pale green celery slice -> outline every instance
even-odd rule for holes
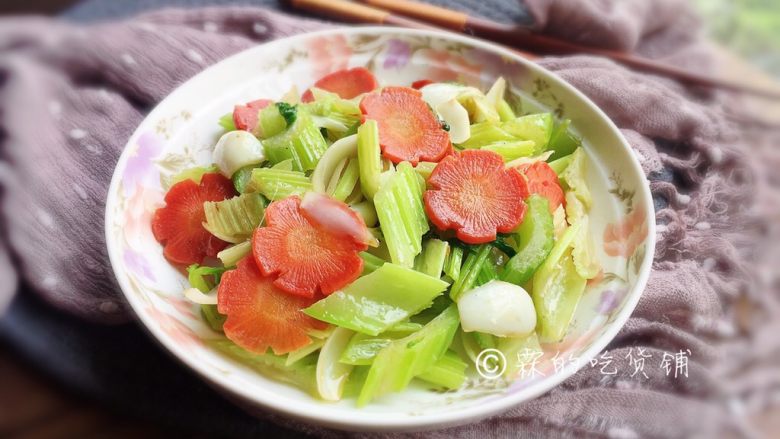
[[[430,306],[434,298],[440,295],[449,285],[444,281],[392,263],[385,263],[373,272],[361,277],[343,289],[332,294],[303,310],[308,315],[317,319],[370,335],[377,335],[391,327]]]
[[[421,329],[422,325],[411,322],[401,322],[388,330],[377,336],[373,336],[360,333],[356,333],[351,339],[346,348],[343,352],[339,361],[346,364],[357,365],[369,365],[380,350],[390,344],[393,339],[400,338],[417,331]]]
[[[328,147],[327,143],[308,113],[300,108],[294,123],[284,131],[268,138],[263,141],[264,150],[270,163],[275,164],[292,158],[294,170],[299,171],[308,171],[314,169],[320,158],[324,154]]]
[[[483,146],[502,141],[514,141],[519,140],[514,136],[506,131],[499,125],[487,122],[481,122],[470,126],[471,134],[467,141],[458,145],[462,148],[471,149],[479,148]]]
[[[199,184],[203,175],[207,173],[211,173],[218,172],[218,168],[214,165],[211,165],[207,167],[195,167],[186,169],[179,173],[173,176],[170,180],[170,187],[182,181],[189,179]]]
[[[289,366],[285,364],[287,359],[283,356],[277,356],[269,353],[259,354],[248,352],[227,339],[204,340],[206,345],[211,347],[240,362],[244,365],[250,367],[271,378],[292,384],[316,396],[316,358],[309,356]]]
[[[262,194],[268,199],[273,201],[282,199],[292,195],[302,195],[307,191],[312,190],[312,184],[310,179],[303,172],[293,171],[286,171],[268,168],[259,168],[253,170],[250,185],[256,191]]]
[[[217,309],[217,305],[201,305],[201,312],[204,319],[211,329],[217,332],[223,332],[223,325],[227,318],[227,316],[220,314]]]
[[[413,267],[415,256],[422,251],[422,237],[429,229],[422,198],[424,184],[408,162],[402,162],[396,167],[396,172],[389,176],[374,198],[374,203],[382,232],[393,262],[405,267]]]
[[[477,250],[469,253],[462,268],[458,278],[452,286],[450,294],[451,299],[457,303],[459,296],[474,287],[484,264],[489,263],[489,259],[491,246],[484,244],[479,246]]]
[[[394,341],[379,352],[373,362],[357,401],[357,406],[364,406],[372,400],[387,393],[402,391],[414,377],[424,373],[437,363],[445,353],[452,341],[459,324],[459,318],[457,307],[453,304],[418,331],[406,337]]]
[[[554,160],[553,160],[548,163],[551,168],[560,176],[563,171],[567,168],[572,159],[572,155],[567,155]]]
[[[367,120],[357,129],[357,153],[359,165],[359,178],[363,194],[367,199],[372,199],[379,190],[380,178],[382,171],[381,153],[379,141],[378,125],[375,120]]]
[[[291,366],[314,352],[322,348],[325,342],[325,339],[313,339],[311,343],[305,346],[287,354],[285,364],[285,366]]]
[[[237,243],[242,242],[249,238],[256,227],[260,225],[264,215],[264,208],[262,197],[255,193],[246,193],[239,196],[217,202],[204,202],[204,209],[206,221],[203,225],[209,232],[229,242]]]
[[[449,254],[445,263],[444,271],[447,276],[455,282],[459,279],[460,274],[463,261],[463,257],[464,253],[463,248],[459,247],[451,247]]]
[[[546,149],[551,137],[553,129],[553,118],[551,113],[538,113],[519,117],[515,119],[501,123],[501,128],[516,138],[527,140],[532,140],[535,142],[536,154],[540,153]]]
[[[421,161],[415,166],[415,170],[426,182],[430,176],[438,163],[432,162],[425,162]]]
[[[440,278],[449,249],[449,244],[445,241],[433,238],[427,240],[423,245],[423,251],[416,257],[414,268],[419,271],[433,277]]]
[[[582,145],[582,140],[571,132],[570,127],[571,120],[567,119],[557,125],[553,130],[547,149],[553,151],[551,158],[552,160],[556,160],[562,157],[569,155]]]
[[[293,171],[293,160],[291,159],[287,159],[277,163],[270,168],[274,169],[288,171]]]
[[[582,148],[577,148],[571,155],[570,162],[563,172],[559,176],[561,182],[566,190],[572,191],[583,204],[587,212],[592,203],[592,197],[586,181],[587,167],[587,158]]]
[[[358,255],[364,260],[364,266],[362,274],[364,276],[373,272],[383,265],[386,261],[376,256],[366,252],[362,252]]]
[[[543,352],[536,332],[524,337],[499,337],[497,340],[497,349],[503,353],[506,363],[506,369],[503,376],[511,380],[517,379],[524,367],[528,375],[522,378],[530,378],[530,375],[534,361],[538,361]]]
[[[441,387],[449,389],[457,389],[461,387],[466,380],[466,376],[465,372],[468,365],[455,353],[451,351],[447,351],[434,365],[417,377],[418,378],[437,387]]]
[[[378,219],[376,211],[373,203],[369,200],[364,200],[360,202],[349,206],[350,208],[357,212],[361,217],[364,221],[367,227],[374,227],[377,225]]]
[[[528,157],[533,155],[535,151],[535,142],[530,140],[519,140],[515,141],[502,141],[491,143],[480,148],[481,149],[495,152],[502,156],[503,160],[507,162],[514,160],[521,157]]]
[[[510,120],[517,118],[513,110],[506,100],[502,98],[498,101],[497,111],[502,122]]]
[[[332,197],[341,201],[345,201],[347,198],[353,191],[358,181],[359,175],[359,165],[357,159],[350,159],[339,180],[332,194],[330,194]]]
[[[537,331],[541,342],[550,343],[560,342],[565,336],[572,318],[586,285],[586,279],[578,274],[572,258],[571,249],[572,242],[579,232],[581,224],[578,222],[568,228],[556,243],[545,261],[537,270],[533,278],[532,297],[537,315]]]
[[[227,132],[236,130],[235,124],[233,118],[233,112],[224,115],[220,117],[218,124]]]
[[[231,246],[219,252],[217,256],[225,267],[232,267],[236,266],[238,262],[251,252],[251,241],[247,240],[247,241]]]

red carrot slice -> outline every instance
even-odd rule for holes
[[[164,256],[172,263],[185,265],[202,262],[205,257],[214,256],[229,244],[210,234],[202,225],[205,220],[203,203],[207,201],[219,201],[232,197],[236,194],[233,184],[230,180],[217,173],[208,173],[203,175],[199,184],[189,179],[184,180],[171,187],[165,197],[166,205],[156,210],[152,222],[152,230],[155,237],[164,247]]]
[[[564,203],[564,193],[562,189],[557,175],[553,169],[545,162],[538,161],[531,164],[520,165],[516,168],[526,180],[529,192],[541,195],[548,199],[550,211],[554,212],[558,207]]]
[[[523,200],[529,195],[524,179],[514,170],[505,168],[502,158],[496,153],[484,150],[466,150],[460,153],[446,157],[435,167],[428,181],[431,188],[424,193],[425,208],[429,219],[441,230],[455,230],[457,238],[467,243],[476,244],[490,242],[496,239],[497,232],[507,233],[513,230],[522,220],[526,210],[526,206]]]
[[[244,130],[254,133],[258,123],[259,111],[271,104],[273,101],[266,99],[259,99],[248,103],[245,105],[237,105],[234,107],[233,118],[234,124],[237,130]]]
[[[363,93],[369,92],[377,88],[378,84],[373,74],[368,70],[362,67],[358,67],[350,69],[345,69],[334,72],[327,75],[315,82],[314,87],[335,93],[345,99],[351,99]],[[310,102],[314,100],[311,90],[307,90],[302,97],[302,102]]]
[[[315,300],[288,294],[275,287],[271,278],[263,277],[251,255],[239,261],[236,269],[228,271],[223,275],[218,288],[218,311],[227,316],[223,329],[229,339],[246,350],[257,353],[265,353],[270,347],[276,355],[280,355],[294,351],[311,343],[308,332],[315,329],[323,329],[328,325],[304,314],[301,310],[313,304]]]
[[[442,159],[450,150],[450,143],[448,133],[442,129],[440,122],[422,98],[420,91],[405,87],[386,87],[379,93],[370,94],[363,98],[360,105],[364,120],[371,119],[378,121],[380,144],[384,156],[395,163],[408,161],[415,165],[420,161],[429,161],[436,162]]]
[[[423,79],[415,81],[411,84],[412,88],[419,90],[427,85],[434,83],[433,82],[433,81],[428,79]]]
[[[328,295],[354,281],[362,272],[363,262],[357,253],[367,249],[367,245],[340,233],[335,233],[318,226],[306,218],[301,211],[301,200],[296,195],[270,204],[266,210],[266,227],[258,228],[254,234],[252,244],[254,257],[263,275],[275,278],[274,285],[288,293],[312,298],[317,292]]]

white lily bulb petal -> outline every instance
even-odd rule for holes
[[[183,291],[183,295],[189,300],[197,304],[206,305],[217,305],[218,301],[216,292],[213,290],[207,294],[205,294],[199,290],[195,288],[188,288]]]
[[[333,333],[325,342],[320,352],[316,368],[316,380],[318,392],[323,399],[327,401],[339,401],[342,395],[344,386],[353,366],[341,363],[339,361],[340,356],[348,344],[354,332],[344,328],[335,328]]]
[[[434,109],[443,103],[457,98],[460,93],[462,92],[464,87],[455,84],[447,83],[433,83],[425,86],[420,89],[424,101]]]
[[[468,111],[460,103],[454,98],[435,107],[441,118],[449,125],[449,135],[452,143],[461,143],[466,141],[470,136],[470,125]]]
[[[522,287],[506,282],[495,280],[466,292],[460,298],[457,304],[459,311],[463,330],[467,332],[477,331],[503,337],[525,336],[533,332],[536,326],[536,314],[533,302],[530,296]]]
[[[262,143],[252,134],[246,131],[239,130],[226,133],[221,137],[217,143],[213,152],[213,161],[217,166],[222,174],[229,178],[239,169],[246,166],[262,163],[265,159],[264,149]]]
[[[498,77],[487,93],[486,97],[489,103],[495,107],[496,107],[505,94],[506,88],[506,80],[502,77]]]

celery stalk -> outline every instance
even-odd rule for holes
[[[268,168],[260,168],[253,170],[250,188],[259,192],[272,201],[283,199],[291,195],[300,195],[312,189],[311,179],[302,172],[294,171],[286,171]]]
[[[415,256],[422,251],[422,237],[429,229],[427,218],[424,210],[422,197],[424,188],[423,182],[408,162],[402,162],[396,167],[396,172],[389,176],[374,198],[374,202],[379,220],[380,226],[393,262],[405,267],[413,267]]]
[[[402,391],[413,378],[426,372],[442,358],[452,341],[459,324],[459,317],[456,305],[450,305],[447,309],[418,331],[406,337],[394,341],[380,351],[375,358],[364,384],[357,401],[357,406],[363,406],[372,400],[391,391]]]
[[[225,267],[235,267],[239,261],[251,251],[251,241],[247,240],[247,241],[234,245],[223,250],[218,253],[217,256]]]
[[[359,167],[358,160],[354,159],[350,159],[339,180],[331,196],[341,201],[345,201],[352,192],[358,182],[359,172]]]
[[[235,124],[233,118],[233,113],[231,112],[220,117],[218,124],[227,132],[236,130]]]
[[[385,263],[373,272],[356,280],[342,290],[332,294],[303,310],[306,314],[319,320],[327,322],[359,332],[371,335],[376,335],[430,306],[434,298],[440,295],[449,285],[444,281],[392,263]]]
[[[172,177],[170,181],[170,185],[172,186],[179,182],[189,179],[199,184],[203,175],[207,173],[211,173],[218,172],[218,168],[214,165],[206,167],[195,167],[186,169],[177,174]]]
[[[423,179],[427,181],[430,176],[438,163],[432,162],[424,162],[420,161],[415,168],[415,170]]]
[[[364,260],[364,266],[362,274],[364,276],[371,273],[375,271],[383,265],[386,261],[376,256],[366,252],[362,252],[358,255]]]
[[[436,363],[425,372],[419,375],[418,378],[437,387],[442,387],[448,389],[455,389],[460,388],[465,381],[466,377],[465,372],[467,365],[457,354],[451,351],[447,351]]]
[[[317,163],[328,147],[325,140],[309,114],[305,111],[299,109],[295,122],[284,131],[268,138],[262,142],[269,161],[273,164],[281,162],[288,159],[292,159],[295,171],[308,171],[314,169]]]
[[[447,276],[454,282],[458,280],[463,262],[463,258],[464,252],[462,247],[451,247],[450,252],[445,263],[444,271]]]
[[[497,339],[496,348],[502,352],[506,360],[506,369],[503,376],[511,380],[516,379],[519,372],[527,365],[538,359],[543,352],[537,335],[533,333],[530,335],[522,338],[514,337],[500,337]]]
[[[511,161],[521,157],[527,157],[533,155],[535,151],[535,142],[530,140],[517,140],[515,141],[502,141],[491,143],[480,148],[481,149],[495,152],[502,156],[505,162]]]
[[[491,246],[483,244],[474,252],[470,252],[461,270],[459,277],[452,286],[450,293],[451,299],[456,302],[462,293],[471,289],[475,286],[478,277],[484,263],[489,263],[489,258]]]
[[[357,129],[357,151],[359,166],[359,177],[362,191],[366,198],[372,199],[379,189],[379,177],[382,171],[380,146],[379,142],[378,125],[375,120],[367,120]]]
[[[414,268],[419,271],[433,277],[440,278],[449,248],[449,244],[445,241],[431,238],[424,243],[422,253],[416,257]]]
[[[514,141],[519,140],[514,136],[496,124],[485,122],[481,123],[474,124],[470,126],[471,134],[467,141],[460,144],[459,147],[470,149],[479,148],[483,146],[498,142],[507,141]]]
[[[367,227],[375,227],[378,221],[377,214],[374,206],[372,202],[368,200],[364,200],[356,204],[350,205],[350,208],[359,214],[364,221]]]
[[[549,211],[549,205],[547,199],[539,195],[533,194],[526,201],[528,208],[523,221],[515,231],[518,244],[517,253],[507,262],[501,275],[502,280],[522,286],[533,277],[534,273],[545,260],[553,247],[554,239],[554,231],[553,216]]]
[[[564,337],[586,285],[587,280],[578,274],[574,263],[571,251],[571,245],[579,230],[580,223],[578,222],[568,228],[556,243],[543,263],[534,274],[532,296],[537,315],[537,331],[542,342],[553,343],[561,341]]]
[[[239,196],[217,202],[204,202],[204,209],[206,221],[203,225],[209,232],[229,242],[242,242],[249,238],[256,227],[260,225],[264,215],[264,206],[261,195],[255,193],[246,193]]]
[[[502,98],[499,101],[497,107],[497,111],[502,122],[514,119],[517,117],[511,107],[506,100]]]
[[[551,113],[537,113],[524,116],[502,123],[501,128],[511,135],[517,138],[527,140],[531,140],[535,142],[535,153],[540,153],[546,149],[551,138],[553,130],[553,118]]]
[[[573,153],[576,149],[582,145],[582,140],[570,131],[570,120],[566,119],[556,126],[553,130],[547,149],[554,151],[550,159],[555,160]]]
[[[390,344],[393,341],[388,337],[377,337],[356,333],[352,338],[341,356],[339,361],[345,364],[356,365],[370,365],[379,351]]]
[[[227,316],[220,314],[217,309],[217,305],[201,305],[201,313],[204,319],[208,325],[211,329],[217,332],[223,332],[223,325],[227,318]]]
[[[572,156],[571,154],[559,158],[549,162],[549,166],[560,176],[565,170],[568,166],[572,160]]]

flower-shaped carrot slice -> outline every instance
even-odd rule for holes
[[[229,339],[246,350],[257,353],[265,353],[269,347],[278,355],[289,353],[307,345],[311,342],[308,332],[314,329],[323,329],[328,325],[304,314],[301,310],[313,304],[316,300],[288,294],[275,287],[271,278],[263,277],[251,255],[239,262],[236,269],[228,271],[223,275],[218,288],[218,311],[227,316],[223,329]]]
[[[491,151],[477,150],[467,150],[458,154],[446,157],[434,169],[428,181],[432,189],[426,191],[424,195],[425,209],[430,220],[441,230],[455,229],[457,238],[467,243],[476,244],[490,242],[496,239],[497,232],[507,233],[513,230],[522,220],[526,210],[526,206],[523,200],[528,196],[528,191],[524,180],[517,171],[505,168],[501,156]]]
[[[351,99],[360,95],[360,94],[369,92],[377,88],[378,84],[373,74],[365,68],[361,67],[340,70],[326,75],[315,82],[314,87],[335,93],[340,97],[344,99]],[[302,102],[310,102],[314,100],[311,90],[307,90],[302,97]]]
[[[440,122],[422,98],[420,91],[405,87],[386,87],[379,93],[369,94],[362,99],[360,106],[363,116],[363,120],[372,119],[378,122],[380,145],[384,156],[396,164],[407,160],[414,165],[421,161],[437,162],[452,151],[448,133],[443,129]]]
[[[306,297],[314,297],[317,292],[327,295],[352,282],[359,276],[363,268],[363,262],[358,253],[367,249],[367,244],[337,230],[329,228],[310,220],[301,208],[301,200],[296,195],[271,203],[266,210],[266,227],[259,228],[255,231],[252,243],[253,253],[258,266],[263,274],[274,278],[274,285],[288,293]],[[350,209],[344,203],[339,209]]]
[[[267,99],[259,99],[248,103],[245,105],[237,105],[234,107],[233,118],[234,124],[237,130],[242,130],[252,132],[254,133],[257,127],[259,115],[260,111],[272,103],[272,101]]]
[[[205,220],[205,215],[203,203],[207,201],[219,201],[235,196],[236,192],[231,181],[220,174],[208,173],[203,175],[199,184],[189,178],[172,186],[165,197],[166,205],[155,212],[152,222],[152,230],[155,237],[164,247],[164,255],[171,263],[187,265],[195,263],[201,263],[206,256],[213,256],[226,247],[227,243],[210,234],[202,225]]]
[[[535,163],[520,166],[516,168],[524,177],[527,183],[528,191],[533,194],[538,194],[548,199],[550,211],[554,212],[558,207],[564,203],[564,193],[560,185],[559,178],[553,169],[545,162],[533,162]]]

